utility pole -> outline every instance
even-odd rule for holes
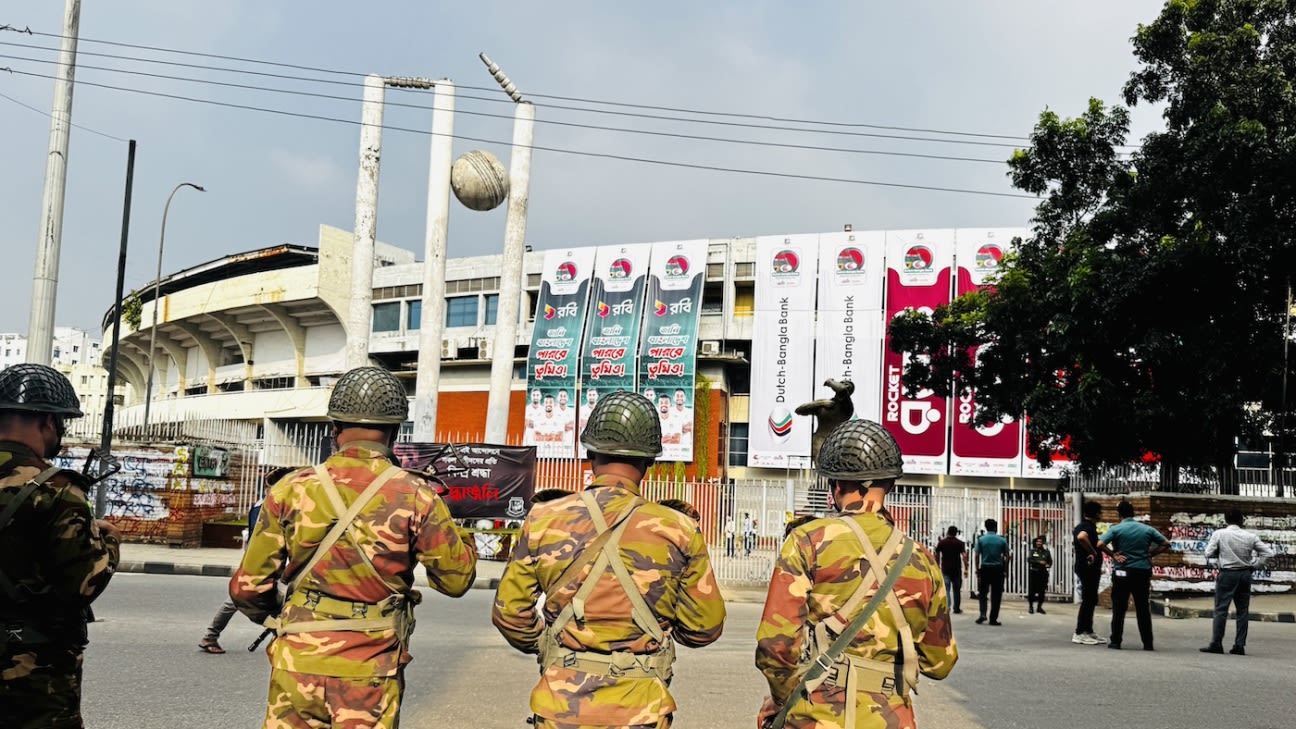
[[[124,202],[115,294],[114,318],[107,381],[107,394],[104,411],[100,445],[97,455],[97,476],[104,477],[107,466],[112,463],[111,452],[113,417],[115,404],[114,400],[119,354],[120,329],[122,318],[122,307],[133,184],[133,176],[136,147],[136,142],[133,138],[128,144],[128,154]],[[106,517],[106,483],[101,478],[96,485],[95,500],[95,515],[99,518]]]
[[[345,366],[347,370],[367,365],[369,361],[368,352],[371,323],[373,262],[376,236],[378,189],[385,90],[384,78],[370,74],[364,81],[359,169],[356,191],[356,208],[352,257],[352,272],[351,295],[346,329]]]
[[[1292,337],[1291,323],[1293,306],[1293,295],[1290,277],[1287,278],[1287,292],[1283,331],[1283,364],[1280,403],[1281,407],[1279,432],[1278,475],[1275,494],[1276,498],[1283,498],[1285,494],[1285,487],[1288,474],[1287,435],[1288,419],[1287,386],[1289,362],[1288,355],[1290,342]]]
[[[436,426],[441,365],[441,343],[445,325],[446,302],[445,297],[447,253],[456,86],[448,78],[435,83],[433,102],[432,134],[430,149],[424,271],[414,409],[413,434],[415,442],[434,442],[437,436]]]
[[[33,289],[28,331],[27,362],[47,365],[51,363],[66,180],[67,163],[81,0],[65,0],[61,49],[50,119],[50,137],[33,282]]]
[[[534,105],[522,98],[516,87],[495,63],[483,53],[479,56],[494,78],[515,103],[515,120],[510,157],[510,184],[493,354],[491,364],[485,439],[488,443],[506,444],[517,332],[519,319],[527,218],[529,203],[529,183],[535,115]]]

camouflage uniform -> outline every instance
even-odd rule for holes
[[[668,689],[676,641],[688,647],[703,647],[720,638],[725,617],[724,603],[710,565],[707,548],[696,521],[670,508],[641,498],[637,482],[616,475],[599,474],[585,492],[535,505],[528,515],[497,590],[491,620],[514,649],[541,657],[541,678],[529,697],[536,725],[556,729],[602,729],[669,726],[677,704]],[[660,453],[660,421],[651,406],[639,396],[619,391],[600,400],[588,421],[581,441],[591,453],[648,460]],[[623,580],[635,586],[633,597],[623,586]],[[603,532],[616,537],[597,545]],[[540,610],[536,605],[543,594],[545,602]]]
[[[852,520],[861,528],[875,550],[881,550],[894,530],[880,502],[867,501],[858,492],[848,492],[839,505],[840,517],[817,519],[790,530],[775,566],[757,636],[756,666],[764,674],[776,706],[794,700],[785,726],[800,729],[914,729],[914,714],[908,690],[862,690],[850,697],[836,665],[826,681],[804,697],[792,697],[810,660],[827,650],[827,644],[810,645],[816,632],[823,636],[823,625],[862,588],[877,589],[874,578],[864,585],[861,568],[867,569],[866,553],[854,530],[844,520]],[[942,576],[933,555],[924,547],[916,546],[892,590],[911,633],[919,671],[930,678],[943,679],[956,663],[957,654]],[[849,645],[840,661],[868,665],[877,672],[901,661],[903,628],[884,601]],[[894,448],[894,471],[878,473],[877,478],[900,476],[899,450]],[[868,425],[845,425],[871,434],[881,427],[867,421],[852,421]],[[846,727],[847,701],[853,702],[854,726]],[[837,632],[860,611],[850,615],[837,615]],[[895,552],[878,556],[896,570]],[[893,683],[900,686],[910,679],[916,682],[917,671]],[[833,433],[823,447],[823,454],[834,448]],[[902,666],[894,673],[905,674]]]
[[[119,542],[95,524],[86,496],[89,484],[83,476],[71,471],[58,471],[25,495],[0,535],[0,580],[8,581],[18,599],[0,584],[0,727],[7,729],[78,729],[83,725],[80,709],[82,654],[88,641],[84,613],[105,589],[119,561]],[[0,515],[13,505],[26,486],[51,466],[27,445],[0,440]],[[34,410],[73,418],[81,415],[69,382],[49,368],[40,368],[63,379],[35,383],[66,388],[70,406],[65,409],[20,406],[9,389],[0,385],[0,409]],[[6,372],[5,385],[34,371],[37,380],[47,376],[35,365],[15,365]],[[35,392],[31,380],[26,380],[19,401]]]
[[[230,596],[241,611],[254,621],[276,629],[278,636],[267,649],[272,668],[265,727],[397,727],[405,666],[411,659],[406,646],[419,593],[413,589],[416,563],[424,564],[432,588],[454,598],[465,594],[475,578],[476,555],[454,525],[446,505],[422,476],[398,469],[389,447],[376,442],[350,441],[317,469],[302,469],[283,478],[269,491],[239,569],[230,580]],[[335,386],[329,417],[352,423],[367,422],[358,417],[335,415],[335,401],[360,375],[397,390],[398,405],[381,424],[401,423],[407,410],[401,383],[378,368],[361,368],[345,374]],[[335,523],[380,479],[386,479],[338,540],[310,565]],[[293,585],[281,606],[276,583],[282,580]],[[334,502],[320,469],[336,487],[338,502]]]

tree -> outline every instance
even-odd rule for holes
[[[1296,222],[1296,2],[1279,0],[1173,0],[1153,23],[1140,27],[1132,43],[1141,64],[1124,89],[1125,102],[1164,104],[1165,129],[1150,135],[1127,158],[1120,154],[1128,132],[1128,112],[1091,99],[1085,114],[1067,121],[1046,110],[1035,128],[1029,148],[1015,153],[1008,166],[1015,187],[1044,196],[1035,213],[1032,234],[1004,264],[994,289],[961,297],[928,317],[914,312],[892,323],[892,348],[927,356],[911,358],[905,374],[906,387],[946,393],[975,390],[980,424],[1029,412],[1028,440],[1043,462],[1054,451],[1064,451],[1086,469],[1139,461],[1153,453],[1173,480],[1180,466],[1203,468],[1231,465],[1237,436],[1250,437],[1275,426],[1279,411],[1286,285],[1296,263],[1292,239]],[[968,353],[977,344],[988,344],[972,363]]]

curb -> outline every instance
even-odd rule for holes
[[[1172,619],[1180,619],[1203,618],[1210,619],[1214,617],[1214,608],[1193,608],[1174,605],[1170,603],[1159,601],[1151,601],[1151,609],[1153,614]],[[1296,623],[1296,613],[1290,612],[1264,613],[1251,612],[1249,617],[1251,622]],[[1230,612],[1228,620],[1235,620],[1236,612]]]
[[[122,561],[117,565],[116,573],[132,573],[162,575],[179,575],[221,577],[227,578],[233,575],[236,568],[228,565],[208,564],[192,564],[168,562],[142,561]],[[499,578],[477,578],[470,589],[476,590],[496,590],[499,584]]]

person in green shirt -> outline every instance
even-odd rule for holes
[[[979,591],[979,616],[975,623],[985,624],[987,616],[987,598],[990,604],[989,619],[990,625],[995,626],[1002,625],[998,619],[1003,592],[1006,567],[1012,556],[1006,540],[997,533],[998,524],[996,520],[991,518],[984,521],[985,531],[977,540],[975,549]]]
[[[1125,500],[1118,505],[1118,513],[1122,521],[1110,527],[1099,540],[1098,548],[1112,557],[1114,561],[1112,581],[1112,624],[1108,647],[1112,649],[1121,649],[1124,619],[1129,599],[1133,597],[1140,636],[1145,651],[1154,651],[1153,632],[1149,599],[1151,576],[1151,558],[1170,549],[1169,540],[1156,529],[1134,519],[1134,506]]]

